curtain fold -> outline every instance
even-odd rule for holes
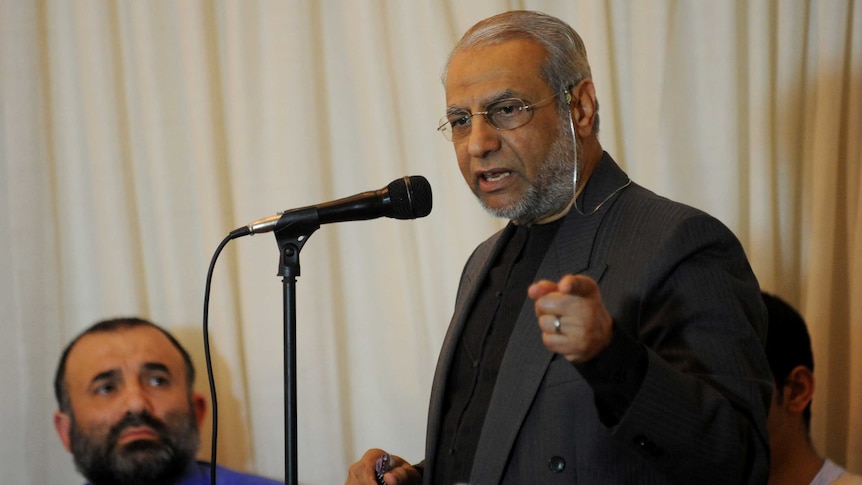
[[[862,358],[852,349],[862,347],[862,85],[862,4],[858,0],[737,2],[490,0],[479,2],[419,1],[266,1],[0,0],[0,311],[3,316],[0,361],[0,465],[10,484],[76,483],[81,480],[51,426],[53,369],[63,347],[84,327],[106,317],[137,314],[168,327],[189,348],[201,376],[196,387],[206,394],[201,322],[205,276],[213,251],[230,230],[282,210],[323,202],[382,187],[404,175],[425,175],[434,189],[434,211],[417,221],[378,220],[322,226],[304,246],[297,286],[299,413],[299,474],[302,484],[342,483],[348,465],[370,447],[380,447],[417,462],[423,454],[428,394],[438,351],[450,317],[461,268],[474,246],[504,225],[481,210],[461,178],[451,145],[434,131],[446,105],[439,77],[449,51],[464,30],[480,19],[510,8],[540,9],[570,22],[586,41],[600,102],[601,142],[640,185],[715,214],[740,237],[763,287],[796,305],[809,323],[817,365],[812,436],[819,451],[859,473],[862,465]],[[214,273],[209,322],[220,402],[219,463],[274,477],[284,477],[282,289],[276,242],[268,234],[234,240],[224,249]],[[201,456],[208,459],[210,427],[205,425]]]

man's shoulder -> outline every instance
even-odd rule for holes
[[[238,471],[226,468],[217,464],[216,471],[217,481],[218,485],[278,485],[283,484],[283,482],[264,477]],[[198,461],[195,465],[195,471],[177,485],[208,485],[210,482],[210,476],[209,472],[211,468],[210,463]]]
[[[633,182],[630,189],[621,194],[622,205],[627,212],[637,214],[638,217],[653,217],[665,219],[670,218],[676,219],[699,218],[706,218],[715,219],[712,215],[703,210],[690,205],[658,194]]]
[[[862,476],[858,475],[848,472],[842,475],[830,485],[862,485]]]
[[[684,241],[693,236],[710,240],[718,238],[724,240],[737,239],[736,235],[725,223],[715,216],[703,210],[684,203],[664,197],[633,183],[631,187],[620,196],[620,200],[610,209],[604,229],[615,228],[624,228],[629,236],[644,237],[643,233],[664,235],[667,240],[677,239],[681,235],[685,235]]]
[[[846,471],[844,468],[827,458],[824,461],[818,473],[811,482],[811,485],[858,485],[862,484],[862,476],[856,475]]]

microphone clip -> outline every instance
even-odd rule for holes
[[[308,239],[320,226],[320,217],[316,207],[311,206],[304,209],[296,210],[283,214],[273,230],[278,245],[280,254],[278,275],[287,278],[294,278],[300,275],[299,253]]]

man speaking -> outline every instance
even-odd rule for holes
[[[583,42],[575,31],[561,20],[538,12],[516,11],[493,16],[474,25],[453,49],[445,72],[446,114],[437,126],[453,146],[461,173],[480,203],[492,214],[511,222],[474,251],[463,270],[451,323],[440,354],[431,392],[424,460],[415,465],[379,450],[370,450],[349,469],[347,484],[555,484],[765,484],[769,465],[766,420],[773,383],[763,348],[767,322],[758,284],[738,240],[721,222],[700,211],[665,199],[632,182],[599,143],[598,100]],[[383,472],[379,481],[374,474],[379,461]]]

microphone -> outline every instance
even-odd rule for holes
[[[392,182],[382,189],[364,192],[348,197],[328,202],[281,212],[276,215],[256,220],[249,224],[236,229],[229,234],[231,239],[244,236],[273,231],[279,231],[293,224],[300,224],[304,229],[313,226],[312,231],[317,229],[322,224],[375,219],[381,217],[400,219],[413,219],[427,216],[432,210],[432,193],[430,185],[423,176],[406,176]]]

